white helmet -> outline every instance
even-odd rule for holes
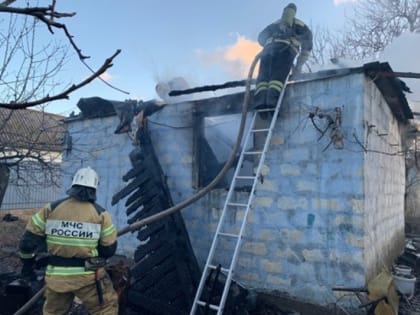
[[[78,185],[92,188],[96,189],[99,183],[99,179],[97,174],[92,168],[88,167],[84,168],[82,168],[78,170],[75,174],[73,178],[72,185]]]

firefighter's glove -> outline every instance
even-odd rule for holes
[[[21,271],[21,278],[28,281],[31,281],[36,279],[36,274],[34,269],[35,265],[35,257],[28,259],[22,259],[23,265]]]

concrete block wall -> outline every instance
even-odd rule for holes
[[[361,133],[363,117],[363,79],[362,74],[290,86],[277,123],[265,164],[268,173],[256,192],[256,208],[253,213],[254,222],[250,223],[247,233],[250,240],[244,247],[263,249],[264,251],[251,251],[240,258],[256,260],[255,274],[251,274],[245,267],[239,277],[246,285],[265,290],[279,290],[299,299],[320,304],[327,304],[337,300],[330,289],[334,286],[363,286],[365,281],[363,261],[364,249],[363,203],[364,198],[363,183],[363,155],[352,139],[352,133]],[[308,117],[316,106],[325,112],[333,111],[336,106],[342,108],[342,126],[345,137],[343,150],[337,150],[331,145],[327,147],[330,141],[329,131],[320,139],[321,135],[311,123]],[[318,119],[317,123],[322,130],[326,125],[324,121]]]
[[[388,249],[389,241],[400,238],[401,232],[400,218],[403,214],[404,161],[402,157],[383,154],[379,158],[372,152],[364,153],[365,148],[392,150],[382,142],[384,137],[368,135],[366,131],[366,120],[389,131],[388,143],[398,144],[398,125],[374,84],[366,81],[363,73],[297,84],[289,86],[267,155],[264,171],[264,181],[258,185],[254,207],[249,218],[235,279],[247,287],[261,290],[286,292],[297,299],[324,305],[337,301],[331,290],[332,286],[363,287],[367,279],[378,271],[379,262],[393,257],[397,249]],[[125,186],[121,179],[129,167],[128,154],[133,148],[127,136],[112,134],[119,120],[115,117],[68,123],[73,137],[73,150],[64,160],[64,169],[69,177],[81,164],[95,167],[106,184],[104,191],[100,188],[99,201],[109,208],[119,227],[125,226],[126,218],[122,202],[110,208],[111,196]],[[154,145],[175,203],[185,200],[196,192],[192,187],[192,104],[185,103],[168,106],[148,119]],[[214,190],[182,212],[199,264],[204,265],[226,196],[226,190]],[[344,150],[338,150],[330,144],[329,130],[322,138],[307,116],[316,107],[326,112],[338,107],[342,108],[342,127],[344,135]],[[120,250],[127,255],[133,251],[136,241],[131,234],[120,241]],[[229,213],[227,223],[231,227],[237,227],[243,214],[240,210]],[[218,255],[220,263],[226,262],[230,244],[226,243],[225,255]],[[327,122],[317,119],[318,127],[325,128]],[[241,201],[245,194],[237,192],[234,197]],[[381,199],[385,192],[393,196]],[[382,258],[377,253],[385,253]]]
[[[390,266],[395,258],[403,251],[404,241],[404,212],[405,174],[405,158],[403,153],[400,128],[383,97],[377,89],[373,82],[367,80],[365,84],[364,102],[365,102],[364,126],[365,138],[364,143],[367,150],[365,155],[364,182],[365,198],[364,202],[365,222],[365,261],[367,278],[371,278],[384,266]]]

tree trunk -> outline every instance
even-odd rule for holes
[[[8,186],[9,178],[10,171],[7,165],[3,164],[0,163],[0,207],[1,207],[4,195]]]

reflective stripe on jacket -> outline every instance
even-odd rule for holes
[[[73,198],[68,198],[53,205],[48,204],[35,214],[29,222],[26,228],[34,237],[44,237],[46,240],[48,252],[52,255],[65,258],[79,258],[84,259],[98,256],[98,246],[110,246],[116,243],[117,232],[109,214],[104,209],[98,210],[94,203],[79,201]],[[94,272],[85,272],[83,267],[79,266],[48,266],[47,271],[47,275],[84,275],[91,274]]]

